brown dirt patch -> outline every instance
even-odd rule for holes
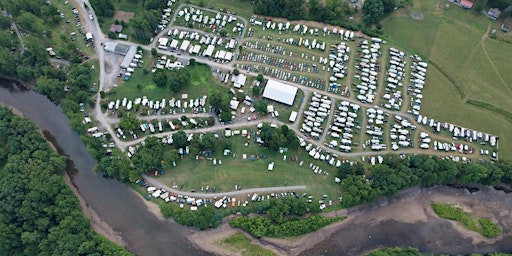
[[[127,22],[133,17],[135,13],[134,12],[116,11],[114,18],[120,21],[123,20],[121,21]]]

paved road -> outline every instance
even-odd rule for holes
[[[308,188],[305,186],[289,186],[273,187],[259,188],[255,188],[240,190],[226,192],[214,193],[187,192],[182,191],[171,188],[162,183],[158,180],[143,174],[143,178],[149,183],[156,187],[162,188],[169,192],[181,195],[199,198],[219,198],[225,196],[233,196],[250,194],[257,193],[262,193],[281,192],[301,190],[305,190]]]

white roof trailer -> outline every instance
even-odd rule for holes
[[[296,111],[292,111],[290,115],[289,120],[291,122],[295,122],[298,114]]]

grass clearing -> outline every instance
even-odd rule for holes
[[[501,228],[492,222],[492,220],[485,218],[476,218],[471,215],[455,205],[445,204],[432,203],[431,205],[436,214],[440,217],[443,218],[456,221],[462,224],[465,228],[479,233],[484,236],[488,238],[493,238],[497,236],[502,232]]]
[[[335,170],[324,162],[311,159],[304,149],[290,150],[284,154],[262,148],[251,139],[239,137],[224,138],[221,140],[229,140],[232,146],[230,155],[223,157],[223,150],[219,145],[211,157],[220,160],[222,164],[213,165],[212,160],[197,160],[192,156],[188,156],[177,162],[177,167],[167,171],[165,175],[159,177],[162,183],[169,185],[184,185],[183,190],[187,191],[194,190],[198,191],[202,187],[210,186],[216,188],[216,192],[230,191],[234,189],[236,185],[242,185],[243,189],[266,187],[277,187],[285,184],[289,186],[300,185],[307,185],[307,192],[319,199],[324,193],[331,199],[338,198],[341,194],[339,185],[334,182]],[[329,175],[315,174],[309,167],[309,163],[313,163],[324,170],[330,170]],[[267,165],[272,162],[276,163],[273,171],[267,171]],[[242,159],[244,153],[247,157],[246,161]],[[251,160],[252,155],[260,159]],[[247,141],[251,143],[247,146],[243,146]],[[298,161],[290,161],[298,156]],[[304,161],[303,166],[299,166],[300,161]],[[260,154],[266,155],[266,158],[261,158]],[[283,161],[285,155],[288,157]]]
[[[223,85],[214,78],[209,67],[204,65],[196,65],[191,68],[191,77],[189,86],[184,87],[180,92],[176,93],[172,92],[168,87],[158,87],[152,80],[152,73],[144,74],[144,73],[142,68],[137,68],[130,79],[115,88],[109,92],[109,101],[123,98],[125,97],[132,100],[140,97],[144,95],[148,97],[148,99],[164,99],[179,98],[184,93],[188,94],[190,98],[198,98],[204,95],[210,95],[219,90],[228,90],[228,88]],[[146,60],[145,60],[145,65],[151,62]],[[151,55],[145,53],[145,57]],[[140,84],[140,89],[136,86]]]
[[[251,240],[247,236],[240,232],[238,232],[218,242],[219,245],[224,246],[232,251],[241,253],[241,255],[246,256],[271,256],[276,255],[275,253],[258,245],[251,243]]]

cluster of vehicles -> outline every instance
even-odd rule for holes
[[[181,9],[177,14],[176,20],[177,19],[183,18],[186,26],[191,22],[200,26],[206,26],[214,33],[219,32],[219,30],[226,28],[228,24],[234,23],[239,19],[235,16],[230,14],[217,12],[216,14],[211,12],[200,10],[202,9],[191,7],[192,6]],[[244,30],[244,23],[237,23],[230,31],[234,33],[242,34]]]
[[[378,73],[380,70],[379,60],[381,55],[380,49],[381,47],[379,42],[373,41],[367,42],[369,41],[365,39],[358,43],[358,45],[361,49],[358,50],[358,58],[355,60],[359,62],[354,66],[357,70],[356,73],[355,78],[360,80],[360,84],[353,84],[356,88],[358,94],[356,98],[363,103],[373,103],[375,99],[378,84],[377,79]]]
[[[117,110],[121,107],[129,111],[133,108],[137,106],[145,106],[152,110],[156,113],[164,114],[168,113],[177,114],[185,113],[190,110],[192,114],[193,113],[206,113],[206,103],[207,95],[199,98],[192,99],[188,99],[188,96],[181,99],[172,98],[168,100],[164,99],[158,100],[152,100],[145,96],[136,99],[132,101],[125,98],[121,99],[123,100],[118,99],[115,101],[110,101],[108,105],[108,110]]]
[[[322,134],[324,129],[323,124],[326,118],[330,115],[331,107],[332,103],[328,96],[322,95],[318,93],[314,92],[310,103],[308,109],[304,113],[304,120],[302,125],[300,131],[305,134],[316,140],[319,140]]]
[[[401,148],[405,148],[414,147],[413,136],[413,132],[417,127],[411,124],[407,118],[395,114],[394,118],[394,122],[389,125],[391,125],[390,134],[391,145],[391,149],[395,151]]]
[[[289,70],[297,72],[318,73],[320,72],[316,64],[311,65],[308,63],[299,62],[299,63],[291,61],[281,58],[274,57],[270,57],[264,54],[260,54],[246,51],[243,51],[238,60],[245,61],[256,62]]]
[[[408,86],[408,94],[412,94],[411,101],[412,113],[414,116],[418,116],[421,108],[421,102],[423,97],[422,92],[425,84],[425,80],[428,64],[429,63],[422,61],[421,57],[415,55],[411,56],[413,62],[411,68],[411,75],[410,80],[413,84]]]
[[[141,66],[144,62],[142,59],[143,55],[143,51],[139,50],[134,56],[130,63],[127,65],[129,66],[124,69],[125,73],[123,74],[121,71],[118,75],[118,77],[124,76],[125,81],[129,80],[129,78],[130,78],[137,67],[143,67]]]
[[[388,121],[389,114],[380,109],[376,108],[367,108],[366,113],[367,121],[366,132],[371,138],[364,143],[363,148],[365,150],[366,146],[370,146],[371,150],[378,151],[387,149],[387,145],[384,141],[384,123]]]
[[[349,59],[350,49],[344,42],[340,43],[332,46],[331,50],[330,50],[328,58],[320,58],[320,62],[324,61],[324,64],[327,63],[327,59],[329,62],[329,66],[332,70],[332,73],[329,79],[330,84],[329,85],[329,91],[336,93],[341,85],[338,82],[338,80],[343,79],[347,75],[348,69],[346,65]]]
[[[400,110],[402,105],[403,97],[402,93],[403,83],[402,83],[405,78],[406,69],[405,53],[396,49],[392,47],[389,50],[389,63],[387,71],[387,85],[385,89],[385,93],[382,98],[388,101],[383,106],[388,109]]]
[[[359,133],[361,128],[360,123],[357,119],[360,106],[356,104],[345,101],[341,101],[338,105],[337,109],[334,115],[334,119],[332,125],[329,126],[329,133],[332,139],[328,145],[330,148],[339,147],[340,152],[351,152],[352,149],[354,133]]]

